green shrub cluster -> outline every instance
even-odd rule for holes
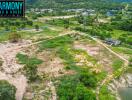
[[[15,98],[16,88],[12,85],[7,82],[8,81],[2,80],[0,82],[0,100],[17,100]]]
[[[38,78],[37,69],[37,65],[41,64],[42,62],[42,60],[35,58],[36,57],[30,58],[26,55],[21,54],[17,54],[17,56],[16,56],[18,59],[20,63],[25,65],[24,68],[24,69],[29,80],[30,81],[34,81]]]

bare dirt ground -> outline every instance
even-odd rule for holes
[[[30,43],[29,41],[22,41],[24,42],[14,44],[12,43],[8,43],[0,44],[0,55],[2,59],[3,63],[3,65],[1,67],[2,70],[0,72],[0,80],[7,80],[7,81],[15,86],[17,90],[16,93],[16,100],[22,100],[24,92],[25,92],[27,84],[27,80],[25,76],[18,72],[19,70],[20,69],[24,66],[17,64],[16,59],[16,54],[20,52],[21,50],[22,49],[18,47],[23,47],[21,46],[26,45]]]
[[[111,60],[112,62],[112,57],[108,52],[107,53],[105,49],[104,51],[104,48],[99,45],[95,44],[97,45],[93,44],[94,45],[87,43],[87,44],[84,42],[75,42],[74,45],[75,50],[76,49],[80,49],[86,51],[88,54],[89,55],[93,57],[97,60],[98,60],[98,65],[99,63],[102,67],[102,71],[103,70],[109,73],[112,73],[113,71],[112,66],[111,68],[112,65]],[[92,64],[88,63],[86,64],[92,66],[94,66]]]
[[[54,51],[50,52],[52,51],[44,51],[42,52],[37,55],[39,57],[37,58],[43,59],[44,62],[38,67],[38,72],[44,73],[49,75],[49,77],[57,77],[67,74],[72,74],[75,72],[68,70],[70,71],[67,71],[64,69],[65,65],[64,66],[64,61],[58,57],[57,56],[55,52]]]
[[[34,32],[32,33],[42,32],[44,30],[40,29],[36,30],[37,29],[26,29],[28,30],[23,30],[21,31],[28,32]]]
[[[68,16],[61,16],[49,17],[42,17],[38,18],[38,22],[39,21],[52,20],[55,19],[66,19],[76,17],[78,15],[70,15]]]
[[[99,52],[100,48],[96,46],[90,46],[88,43],[87,45],[82,43],[77,43],[77,41],[74,45],[74,48],[77,49],[81,49],[86,51],[89,55],[94,56],[99,54]]]

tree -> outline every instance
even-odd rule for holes
[[[85,86],[90,87],[95,87],[97,84],[97,79],[93,73],[91,72],[82,71],[80,75],[79,79]]]
[[[39,31],[39,25],[35,25],[36,32],[37,31]]]
[[[24,68],[24,70],[25,70],[28,77],[29,81],[35,81],[36,80],[38,76],[37,71],[37,66],[33,64],[31,64],[30,62],[26,64]]]
[[[65,29],[68,29],[69,27],[68,23],[67,25],[66,23],[64,26]]]
[[[29,81],[33,82],[32,81],[34,81],[40,77],[38,76],[38,72],[37,72],[37,65],[42,63],[42,60],[36,58],[28,58],[28,57],[20,54],[18,56],[22,57],[21,60],[24,57],[23,62],[25,62],[24,70],[26,71],[26,74],[29,80]],[[25,61],[24,59],[26,59]],[[23,57],[22,57],[23,56]]]
[[[89,89],[88,89],[82,84],[78,84],[76,90],[76,97],[74,97],[74,100],[96,100],[96,96],[94,92],[93,94],[93,91]]]
[[[9,31],[10,30],[9,26],[5,26],[5,31]]]
[[[9,38],[10,42],[17,42],[21,39],[21,35],[18,33],[16,32],[11,33],[9,34]]]
[[[31,26],[33,25],[33,22],[31,21],[27,21],[27,24]]]
[[[2,80],[0,82],[0,100],[15,100],[15,98],[16,88],[12,85],[7,82],[8,81]]]
[[[20,27],[22,29],[23,29],[27,26],[25,24],[21,24]]]
[[[77,17],[78,23],[83,24],[84,19],[82,15],[81,15]]]
[[[69,28],[69,24],[70,24],[69,20],[64,20],[64,26],[67,30]]]

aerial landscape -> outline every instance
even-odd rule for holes
[[[25,0],[25,17],[21,18],[0,18],[0,100],[132,100],[132,0]]]

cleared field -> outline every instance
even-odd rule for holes
[[[89,89],[89,91],[85,90],[86,94],[89,93],[95,95],[95,91],[97,86],[101,83],[108,74],[114,73],[117,69],[121,68],[123,63],[119,59],[119,58],[112,54],[105,48],[103,47],[99,44],[87,37],[75,34],[71,34],[73,35],[68,35],[57,37],[53,39],[47,40],[42,42],[38,45],[30,47],[30,51],[29,48],[28,48],[24,50],[25,54],[30,57],[37,57],[37,58],[42,60],[42,63],[39,65],[37,65],[37,74],[41,77],[39,78],[41,79],[37,78],[37,84],[36,81],[29,84],[27,92],[25,94],[25,99],[30,97],[33,93],[37,94],[31,98],[34,100],[38,98],[56,98],[56,97],[52,95],[56,93],[61,100],[64,96],[68,99],[69,97],[73,99],[76,93],[76,88],[79,88],[81,85],[81,88],[87,88]],[[68,92],[64,91],[66,88],[70,90]],[[74,95],[71,97],[70,93]],[[74,82],[74,86],[72,85]],[[53,82],[53,84],[50,83]],[[66,83],[68,84],[63,84]],[[65,94],[67,95],[66,97]],[[46,96],[41,96],[44,95]],[[85,97],[88,98],[90,97]]]

